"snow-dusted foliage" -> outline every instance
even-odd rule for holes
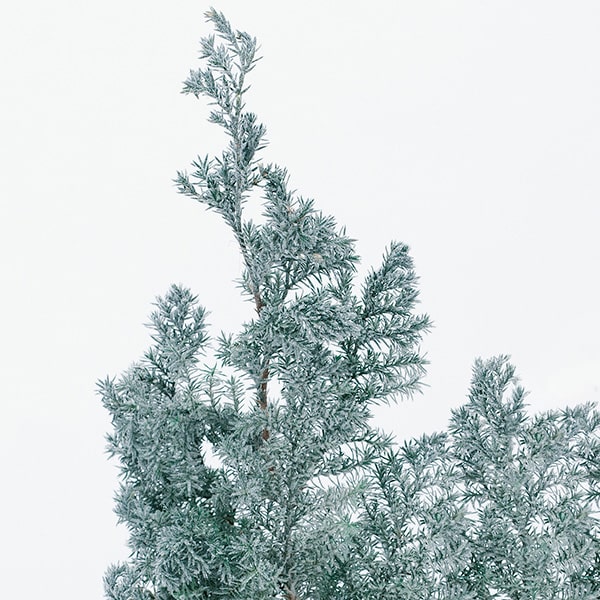
[[[524,390],[515,382],[514,369],[505,356],[475,363],[469,402],[454,412],[448,431],[411,441],[383,456],[371,470],[373,486],[362,502],[359,533],[353,558],[360,556],[361,569],[350,569],[357,598],[503,599],[524,599],[589,600],[600,597],[600,535],[598,515],[598,483],[600,414],[589,405],[527,417],[524,408]]]
[[[372,270],[356,294],[354,245],[332,218],[316,211],[313,201],[292,194],[285,169],[259,160],[266,130],[244,106],[247,76],[257,63],[255,39],[231,27],[223,15],[211,9],[207,15],[217,34],[202,40],[202,68],[191,72],[183,92],[208,98],[213,108],[209,120],[225,129],[230,143],[218,158],[196,158],[192,173],[180,172],[176,180],[179,191],[220,214],[238,244],[244,267],[240,285],[253,310],[240,332],[209,337],[204,310],[190,291],[174,285],[157,303],[150,324],[153,346],[126,373],[99,383],[101,397],[114,422],[108,449],[121,463],[121,485],[116,497],[116,513],[129,530],[130,561],[109,567],[105,579],[106,597],[112,600],[326,600],[502,598],[597,598],[600,593],[597,508],[599,464],[599,415],[589,406],[527,418],[521,388],[514,386],[514,371],[505,358],[476,363],[469,403],[454,413],[448,431],[396,446],[390,437],[370,424],[373,405],[414,393],[425,369],[418,342],[429,326],[428,316],[416,315],[417,281],[406,245],[391,242],[379,267]],[[264,218],[259,225],[245,216],[245,203],[261,195]]]

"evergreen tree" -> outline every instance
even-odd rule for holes
[[[202,40],[202,68],[190,72],[183,92],[208,98],[213,108],[209,119],[227,132],[229,144],[219,157],[195,159],[192,173],[177,173],[178,190],[221,215],[237,243],[244,264],[239,286],[255,312],[238,333],[209,337],[203,309],[189,290],[175,285],[156,303],[150,324],[153,346],[119,378],[102,380],[98,388],[114,425],[108,448],[121,462],[121,485],[116,497],[116,513],[129,530],[130,561],[110,567],[105,577],[106,597],[115,600],[195,600],[206,599],[365,600],[382,598],[496,598],[591,598],[598,590],[598,526],[594,516],[598,490],[598,414],[588,407],[544,415],[527,424],[520,387],[506,400],[505,390],[513,380],[513,370],[504,357],[476,365],[469,404],[455,412],[448,431],[395,446],[390,436],[373,427],[370,420],[373,407],[417,391],[425,364],[418,347],[429,317],[416,314],[417,281],[407,246],[391,242],[379,267],[370,272],[356,293],[356,257],[353,243],[331,218],[315,210],[314,203],[289,191],[286,169],[259,160],[266,130],[245,107],[247,76],[256,65],[256,39],[232,28],[223,15],[213,10],[206,14],[217,33]],[[263,219],[259,224],[246,217],[245,205],[258,192],[263,198]],[[206,463],[207,451],[216,458],[215,467]]]

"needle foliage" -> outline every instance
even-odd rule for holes
[[[129,530],[130,561],[109,567],[104,579],[108,600],[378,600],[382,598],[457,599],[592,599],[600,596],[597,506],[598,494],[600,417],[591,405],[529,418],[524,410],[524,394],[506,357],[476,362],[468,402],[453,414],[447,431],[400,444],[371,424],[372,407],[418,391],[425,363],[418,346],[430,319],[416,312],[417,280],[407,245],[391,241],[378,267],[357,283],[354,243],[334,221],[289,189],[286,169],[260,160],[266,129],[245,106],[248,76],[258,62],[256,39],[232,28],[224,16],[213,9],[206,14],[216,33],[201,40],[201,68],[191,71],[182,91],[211,104],[210,121],[223,129],[229,142],[219,157],[196,157],[191,172],[177,173],[177,190],[220,215],[236,242],[244,265],[239,284],[251,310],[240,331],[209,336],[204,309],[190,290],[174,285],[157,301],[149,322],[152,344],[142,358],[120,376],[99,382],[101,398],[113,421],[108,450],[122,465],[115,511]],[[260,224],[248,218],[244,207],[256,197],[263,198]]]

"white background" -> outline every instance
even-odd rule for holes
[[[377,263],[391,238],[409,243],[421,281],[422,307],[436,323],[422,345],[431,362],[424,395],[377,413],[378,422],[405,437],[444,428],[452,408],[464,403],[474,357],[511,353],[534,411],[600,399],[599,175],[600,143],[600,4],[595,1],[440,1],[304,2],[223,0],[217,5],[236,26],[258,36],[264,57],[254,73],[248,104],[268,127],[267,159],[289,167],[292,185],[346,227],[363,258],[361,274]],[[94,391],[96,378],[119,374],[148,345],[147,319],[153,299],[173,282],[190,286],[210,312],[213,331],[232,330],[253,314],[252,305],[243,303],[233,282],[242,267],[226,227],[199,205],[175,193],[171,178],[199,154],[219,152],[224,139],[206,120],[206,104],[179,93],[189,68],[196,68],[200,37],[210,31],[203,17],[205,2],[23,0],[4,3],[0,13],[0,209],[1,311],[0,566],[3,598],[80,600],[102,597],[101,578],[107,563],[127,557],[124,528],[117,528],[111,506],[117,471],[103,453],[109,421]]]

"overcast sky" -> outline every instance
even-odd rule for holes
[[[253,75],[248,105],[267,127],[270,145],[264,156],[290,169],[292,187],[346,227],[363,259],[360,275],[377,263],[392,238],[409,244],[420,277],[422,306],[436,324],[422,345],[431,363],[423,396],[378,413],[378,421],[404,437],[444,429],[452,408],[464,403],[474,358],[509,353],[527,390],[532,412],[600,399],[599,175],[600,143],[600,4],[596,1],[382,1],[360,2],[224,0],[215,4],[238,27],[258,37],[263,58]],[[0,360],[2,381],[0,458],[2,471],[0,568],[5,598],[101,599],[101,577],[108,563],[126,558],[125,535],[112,514],[116,469],[103,453],[109,421],[94,391],[96,379],[117,374],[139,357],[150,341],[145,327],[153,299],[175,282],[190,286],[210,312],[213,331],[232,330],[254,314],[232,283],[242,269],[234,243],[220,219],[175,192],[171,179],[198,155],[220,152],[224,137],[206,121],[206,103],[179,93],[190,68],[198,67],[198,39],[210,31],[202,16],[209,6],[202,1],[8,1],[0,11],[0,233],[2,341]]]

